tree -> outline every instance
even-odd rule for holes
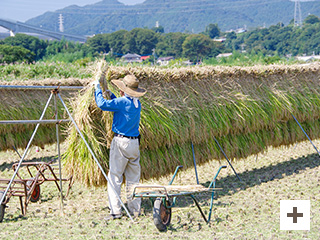
[[[220,30],[217,24],[210,24],[206,27],[205,34],[207,35],[211,38],[213,39],[214,38],[220,36]]]
[[[128,32],[125,36],[125,44],[123,48],[124,51],[127,52],[136,53],[142,55],[151,55],[153,50],[158,42],[158,38],[156,33],[149,29],[135,28]]]
[[[164,33],[164,27],[162,26],[158,26],[160,27],[154,27],[150,29],[157,33]]]
[[[319,23],[320,21],[320,20],[317,16],[313,15],[309,15],[309,16],[305,18],[304,23],[305,24],[312,24]]]
[[[114,55],[116,55],[120,56],[126,54],[123,52],[123,48],[125,44],[125,38],[128,32],[127,30],[120,30],[115,32],[114,32],[109,35],[108,40],[110,49]]]
[[[35,57],[34,53],[29,50],[24,48],[20,46],[12,46],[4,44],[0,44],[0,63],[6,63],[25,62],[30,62],[34,61],[34,57]]]
[[[226,36],[226,39],[232,40],[237,38],[237,36],[235,32],[233,30],[232,32],[228,32]]]
[[[49,40],[48,45],[46,49],[46,56],[53,55],[60,53],[72,52],[81,50],[82,46],[83,45],[76,45],[72,42],[69,42],[63,38],[59,42],[58,40],[50,41]]]
[[[237,36],[235,32],[233,30],[232,32],[228,32],[226,36],[226,40],[224,44],[227,49],[229,49],[229,51],[232,51],[233,47],[234,40],[233,42],[233,40],[237,39]]]
[[[17,36],[12,37],[8,37],[3,40],[3,43],[7,45],[15,46],[19,46],[24,48],[34,53],[34,59],[37,60],[41,59],[45,54],[46,53],[46,49],[48,45],[45,41],[33,36],[31,36],[24,34],[19,33],[15,35]]]
[[[255,31],[248,35],[248,36],[245,40],[245,42],[244,42],[248,48],[249,49],[257,48],[257,46],[259,46],[261,42],[260,39],[261,41],[261,35],[260,37],[259,31]]]
[[[172,56],[176,58],[182,57],[183,50],[182,48],[182,44],[188,35],[189,34],[176,32],[177,33],[169,33],[161,36],[156,46],[156,51],[158,55],[163,56]]]
[[[192,34],[186,38],[182,46],[183,48],[183,55],[193,61],[197,61],[211,53],[214,47],[213,42],[208,36],[201,34]]]
[[[285,56],[290,55],[294,56],[304,54],[320,53],[320,41],[319,43],[320,35],[320,19],[313,15],[311,15],[306,18],[305,23],[301,28],[297,28],[290,24],[287,27],[280,23],[263,29],[257,29],[237,36],[237,39],[233,39],[231,43],[227,41],[223,44],[228,47],[233,48],[233,50],[239,50],[241,46],[245,46],[245,50],[248,52],[259,53],[272,56],[276,55],[281,56]]]
[[[105,53],[109,52],[110,48],[108,41],[108,34],[98,34],[93,37],[88,39],[87,42],[88,45],[91,52],[94,53]]]

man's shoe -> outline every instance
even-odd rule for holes
[[[106,221],[115,220],[116,219],[120,219],[122,216],[122,214],[111,214],[107,216],[103,219]]]

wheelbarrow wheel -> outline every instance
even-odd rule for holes
[[[167,208],[164,204],[163,202],[163,198],[157,198],[154,203],[153,213],[153,217],[154,223],[158,230],[161,231],[166,231],[168,225],[170,224],[171,220],[171,208]],[[166,205],[169,206],[170,206],[170,202],[168,201],[166,201]]]
[[[32,193],[31,194],[30,201],[33,202],[37,202],[40,198],[40,185],[36,184],[36,185]],[[30,188],[33,183],[33,182],[34,181],[31,180],[27,181],[27,190],[29,191]]]
[[[5,204],[1,204],[0,207],[0,224],[2,222],[4,217],[5,211],[6,204],[5,206]],[[2,191],[0,191],[0,201],[2,199],[4,192]],[[5,199],[4,200],[5,202]]]

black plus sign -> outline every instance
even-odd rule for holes
[[[293,223],[297,223],[297,218],[299,217],[303,217],[303,213],[297,213],[297,207],[293,207],[293,213],[287,213],[287,217],[292,217],[293,219]]]

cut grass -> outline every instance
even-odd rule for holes
[[[60,209],[59,193],[53,183],[45,183],[41,185],[42,196],[40,202],[29,204],[27,216],[22,217],[17,197],[11,199],[6,210],[5,218],[1,226],[0,239],[7,239],[170,239],[314,239],[318,239],[320,228],[320,162],[319,157],[310,143],[305,141],[288,147],[268,148],[266,152],[231,162],[244,183],[240,183],[230,167],[221,171],[216,186],[224,189],[216,192],[216,198],[214,202],[214,211],[210,223],[206,224],[190,198],[186,197],[178,197],[177,206],[172,209],[172,223],[167,232],[160,233],[153,224],[152,211],[152,203],[148,200],[143,200],[142,207],[143,213],[134,224],[126,215],[122,220],[118,220],[108,223],[104,222],[103,217],[108,214],[107,203],[107,192],[105,187],[87,187],[77,182],[73,186],[69,196],[64,202],[63,213]],[[279,221],[280,205],[280,200],[311,200],[311,226],[310,231],[280,231]],[[210,161],[197,166],[200,183],[207,186],[220,165],[227,165],[226,161]],[[13,176],[10,167],[18,158],[15,152],[0,152],[0,178]],[[193,167],[179,172],[174,182],[177,185],[195,184],[196,180]],[[33,147],[28,156],[28,160],[40,160],[46,157],[55,156],[55,146],[46,146],[44,150],[37,153]],[[208,194],[198,194],[197,197],[203,210],[208,214],[210,199]],[[156,179],[150,179],[142,183],[148,184],[155,183],[166,184],[171,180],[172,174]],[[320,147],[320,140],[315,140],[315,145]]]

